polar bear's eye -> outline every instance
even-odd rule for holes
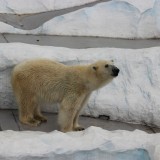
[[[107,64],[106,63],[105,68],[108,68],[109,65]]]
[[[93,69],[96,70],[98,68],[94,66],[93,65]]]

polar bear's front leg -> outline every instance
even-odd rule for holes
[[[63,99],[63,100],[60,106],[58,119],[58,123],[60,127],[60,129],[62,132],[66,132],[73,131],[75,130],[74,125],[74,120],[81,107],[82,104],[85,98],[85,95],[77,95],[73,94],[75,95],[69,95]]]
[[[85,107],[85,106],[87,103],[90,96],[90,94],[86,95],[86,96],[83,101],[80,107],[79,108],[79,109],[76,114],[75,119],[74,117],[73,127],[75,131],[81,131],[85,129],[85,128],[80,125],[79,125],[78,121],[80,113],[83,107]]]

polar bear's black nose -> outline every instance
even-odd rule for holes
[[[113,74],[112,75],[116,77],[116,75],[117,77],[120,70],[115,66],[113,66],[112,70]]]

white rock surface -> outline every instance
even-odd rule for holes
[[[138,28],[138,32],[136,33],[140,36],[138,37],[145,38],[160,38],[160,0],[155,0],[154,6],[153,8],[148,10],[142,14],[137,28]]]
[[[129,3],[134,6],[138,9],[141,11],[139,12],[143,12],[147,10],[152,8],[154,6],[155,0],[147,0],[143,1],[139,0],[112,0],[115,1],[124,1]]]
[[[111,119],[120,121],[145,124],[160,127],[160,100],[159,96],[160,90],[160,47],[155,48],[141,49],[137,50],[125,49],[103,48],[79,49],[72,49],[44,46],[40,46],[18,43],[11,43],[7,44],[0,44],[0,108],[16,108],[17,106],[14,99],[11,87],[10,82],[11,71],[14,65],[28,59],[43,57],[56,60],[69,65],[83,63],[90,63],[96,60],[103,59],[113,59],[115,63],[121,70],[119,76],[115,78],[113,82],[98,91],[93,93],[88,103],[83,112],[84,115],[87,115],[97,117],[100,115],[105,115],[110,116]],[[57,108],[53,106],[47,105],[43,106],[43,110],[51,112],[56,112]]]
[[[96,0],[12,0],[0,0],[0,13],[18,14],[30,14],[49,11],[57,10],[71,7],[83,5],[91,2],[98,1]]]
[[[107,2],[101,3],[92,7],[87,8],[83,9],[64,15],[56,17],[45,23],[37,29],[30,31],[30,33],[35,34],[61,35],[88,36],[112,37],[131,38],[136,38],[136,34],[137,30],[136,26],[138,22],[140,16],[140,12],[134,7],[125,2],[118,2],[110,1],[112,2]]]
[[[132,132],[119,130],[115,131],[109,131],[96,127],[91,127],[83,131],[79,132],[75,132],[63,133],[58,131],[54,131],[49,133],[28,131],[19,132],[11,131],[4,131],[0,132],[0,160],[5,160],[3,159],[12,160],[52,160],[50,159],[59,160],[84,160],[88,159],[97,160],[97,159],[104,160],[150,160],[159,160],[160,146],[160,134],[148,134],[142,131],[136,130]]]
[[[152,0],[147,0],[148,4],[137,0],[136,1],[128,0],[124,1],[118,0],[113,0],[115,1],[106,2],[98,4],[94,6],[78,10],[74,12],[59,16],[52,19],[46,22],[41,26],[35,29],[31,30],[25,30],[17,29],[9,25],[2,22],[0,23],[1,33],[9,33],[32,34],[38,34],[57,35],[61,35],[84,36],[95,36],[104,37],[123,38],[127,38],[131,39],[138,38],[160,38],[160,0],[150,1]]]

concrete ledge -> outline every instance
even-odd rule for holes
[[[108,38],[98,37],[100,38],[94,37],[82,37],[62,36],[57,36],[37,35],[27,35],[9,34],[4,34],[2,35],[6,38],[2,39],[0,38],[0,43],[4,43],[5,41],[5,39],[9,42],[20,42],[24,43],[40,45],[44,46],[48,46],[63,47],[79,49],[94,48],[117,48],[134,49],[138,49],[154,47],[158,47],[160,43],[160,39],[156,39],[140,40],[132,40],[120,39]]]
[[[7,109],[1,109],[0,112],[0,130],[4,131],[5,130],[24,131],[35,131],[50,132],[56,130],[58,130],[57,119],[58,119],[58,115],[55,113],[43,113],[47,118],[47,122],[45,123],[43,123],[39,126],[35,127],[31,127],[27,125],[25,125],[19,122],[18,113],[18,111],[14,109],[15,110]],[[119,130],[123,130],[132,131],[136,130],[136,129],[144,131],[147,133],[160,133],[160,129],[159,128],[155,128],[144,125],[127,123],[115,121],[113,121],[102,118],[102,116],[101,116],[97,118],[82,116],[80,116],[79,123],[80,124],[86,128],[90,127],[91,126],[95,126],[100,127],[109,131]]]

